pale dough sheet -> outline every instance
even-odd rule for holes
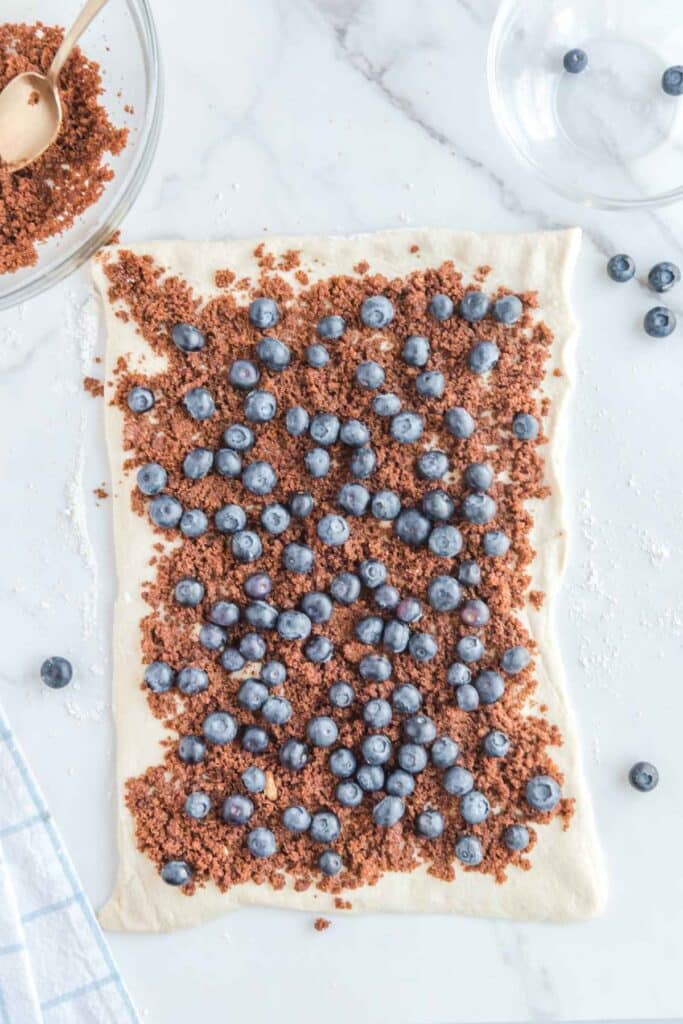
[[[443,912],[533,920],[570,921],[594,916],[603,907],[606,891],[605,875],[572,714],[568,704],[553,620],[553,601],[565,563],[566,539],[562,513],[561,472],[566,439],[566,401],[572,373],[576,325],[571,312],[569,291],[580,243],[579,230],[517,235],[479,235],[441,230],[401,230],[347,238],[288,237],[260,239],[272,253],[298,249],[311,281],[334,274],[351,274],[359,260],[368,260],[371,270],[392,277],[452,260],[467,279],[484,263],[493,268],[485,286],[489,292],[503,284],[514,291],[538,291],[540,316],[555,333],[545,387],[553,403],[544,427],[551,443],[546,447],[546,478],[553,496],[535,504],[533,587],[547,593],[542,609],[526,608],[523,621],[538,643],[536,701],[548,705],[547,718],[559,726],[566,742],[551,755],[565,774],[564,796],[576,797],[576,812],[566,833],[557,818],[539,829],[530,872],[510,867],[506,884],[499,885],[490,875],[459,870],[453,884],[434,878],[421,868],[409,874],[387,873],[376,885],[348,891],[354,912],[375,911]],[[117,735],[116,767],[119,863],[114,893],[99,915],[103,925],[109,929],[157,931],[193,925],[243,905],[260,904],[327,913],[334,911],[334,897],[313,888],[301,894],[288,885],[280,892],[248,882],[223,893],[210,884],[190,897],[163,882],[150,860],[136,849],[133,820],[123,801],[123,782],[158,761],[162,725],[149,711],[140,683],[143,677],[139,624],[147,610],[139,595],[157,537],[146,520],[131,512],[130,496],[136,474],[123,472],[122,413],[110,404],[112,385],[106,384],[106,429],[112,478],[114,531],[118,584],[113,637],[113,704]],[[148,254],[171,273],[182,275],[203,298],[215,296],[214,271],[228,267],[239,277],[258,277],[254,240],[219,243],[159,242],[123,247]],[[122,355],[152,371],[160,362],[136,332],[133,322],[122,322],[106,299],[107,282],[100,263],[118,252],[114,246],[94,261],[94,275],[104,301],[107,336],[106,375],[109,382],[116,362]],[[551,376],[555,366],[563,370],[561,377]],[[408,252],[411,245],[420,246],[418,255]],[[292,273],[286,277],[297,287]]]

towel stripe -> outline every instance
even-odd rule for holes
[[[75,1000],[82,996],[119,980],[118,975],[110,975],[104,978],[94,981],[79,987],[61,995],[41,1003],[41,1010],[48,1011],[67,1002]]]

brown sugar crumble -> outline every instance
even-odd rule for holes
[[[118,155],[126,145],[128,131],[114,127],[99,100],[103,90],[99,64],[90,60],[76,46],[60,75],[60,93],[63,110],[62,128],[56,140],[40,158],[24,169],[11,173],[0,165],[0,274],[7,273],[35,264],[38,257],[37,243],[67,230],[78,216],[99,199],[107,183],[113,176],[113,169],[104,161],[105,154]],[[36,24],[0,24],[0,90],[18,74],[27,71],[46,71],[63,37],[63,28]]]
[[[331,921],[321,917],[317,917],[314,922],[314,928],[317,932],[321,932],[326,930],[331,926]]]
[[[83,378],[83,389],[93,397],[102,397],[104,394],[104,382],[91,376],[87,376]]]
[[[552,340],[550,329],[532,314],[533,296],[524,297],[524,316],[512,327],[488,318],[474,325],[457,316],[440,323],[427,314],[429,297],[443,291],[457,303],[470,286],[452,262],[401,277],[334,275],[297,289],[277,271],[277,257],[258,246],[259,276],[248,288],[221,270],[221,293],[207,301],[148,257],[120,250],[105,263],[110,301],[123,309],[153,352],[165,356],[166,369],[151,375],[117,362],[114,401],[123,414],[128,471],[158,460],[168,475],[166,490],[187,509],[203,509],[210,525],[204,534],[192,540],[173,530],[174,546],[159,545],[154,575],[142,592],[149,610],[141,625],[144,662],[164,661],[176,672],[190,664],[206,673],[208,687],[189,696],[176,688],[155,694],[141,681],[151,713],[171,731],[157,763],[126,783],[126,804],[134,817],[138,847],[160,868],[169,860],[185,860],[193,870],[185,894],[210,881],[223,891],[248,881],[302,892],[313,886],[331,894],[341,909],[350,890],[376,883],[386,872],[410,872],[421,866],[436,878],[456,882],[462,872],[477,870],[504,884],[509,866],[528,871],[538,831],[556,815],[568,825],[574,801],[563,798],[550,814],[533,810],[524,798],[527,779],[536,774],[564,780],[549,751],[563,742],[557,727],[530,709],[537,684],[533,659],[537,646],[518,615],[529,599],[530,574],[532,517],[526,503],[548,497],[543,480],[543,431],[530,443],[516,440],[509,425],[519,410],[541,417],[543,404],[539,395]],[[329,591],[331,578],[369,558],[381,559],[402,597],[415,595],[423,606],[418,629],[435,637],[438,653],[427,663],[416,662],[408,652],[391,655],[392,676],[383,683],[361,679],[358,662],[368,653],[384,653],[359,642],[355,630],[359,618],[382,614],[368,588],[350,605],[335,603],[330,620],[314,626],[311,635],[328,637],[334,653],[323,665],[308,660],[303,642],[283,640],[275,629],[264,633],[268,659],[284,663],[288,678],[271,692],[290,701],[292,715],[285,725],[268,725],[258,711],[246,711],[237,696],[244,679],[259,676],[260,664],[251,663],[232,673],[223,668],[220,651],[209,651],[198,642],[198,631],[219,599],[247,607],[244,582],[256,572],[269,574],[273,588],[264,600],[279,611],[296,608],[305,593]],[[367,792],[356,808],[340,806],[327,750],[309,745],[308,761],[298,773],[281,766],[278,751],[286,738],[303,740],[311,716],[333,716],[340,745],[359,753],[361,740],[370,731],[362,716],[364,702],[375,697],[391,701],[394,687],[410,682],[419,687],[422,713],[434,721],[438,734],[458,741],[457,764],[470,771],[493,810],[480,824],[468,825],[461,816],[459,800],[443,790],[443,772],[430,763],[417,775],[402,818],[387,830],[374,825],[373,808],[385,794]],[[371,516],[347,517],[351,537],[340,547],[322,546],[315,527],[322,514],[339,513],[338,492],[349,479],[349,449],[335,444],[329,475],[315,479],[304,470],[304,455],[315,442],[286,432],[283,413],[294,406],[360,420],[370,427],[377,468],[363,483],[373,492],[395,490],[405,508],[418,506],[427,491],[444,487],[457,506],[467,492],[462,473],[473,462],[489,462],[496,476],[488,492],[498,505],[494,525],[512,541],[504,557],[484,556],[481,539],[489,527],[457,519],[463,547],[454,560],[400,542],[390,524]],[[277,416],[254,426],[255,442],[241,462],[269,461],[279,477],[273,493],[255,497],[240,481],[212,473],[193,481],[181,469],[186,452],[200,445],[216,452],[227,425],[244,422],[244,394],[229,383],[227,370],[238,357],[258,361],[254,347],[263,333],[278,337],[291,351],[290,369],[276,374],[261,364],[259,387],[276,397]],[[473,670],[499,670],[502,652],[521,644],[533,658],[518,674],[506,676],[503,697],[472,712],[460,710],[445,679],[459,638],[475,632],[485,651]],[[437,613],[426,600],[428,582],[474,558],[481,565],[481,583],[462,586],[463,599],[479,598],[490,607],[490,621],[478,630],[465,626],[457,612]],[[373,391],[361,390],[353,381],[358,364],[373,358],[386,371],[382,390],[399,396],[404,410],[418,409],[426,422],[419,444],[397,444],[391,437],[389,420],[372,412]],[[344,864],[338,876],[323,877],[317,861],[325,847],[283,828],[282,813],[290,805],[334,811],[342,830],[333,847]],[[214,514],[227,503],[240,504],[263,543],[262,556],[247,565],[235,559],[229,537],[215,530]],[[200,737],[207,714],[227,711],[241,728],[233,743],[206,745],[206,756],[197,764],[182,763],[177,752],[180,737]],[[430,336],[429,368],[444,373],[444,396],[419,400],[414,384],[419,371],[399,358],[405,337],[416,333]],[[259,526],[262,508],[302,490],[313,494],[315,514],[292,521],[283,535],[269,535]],[[247,828],[225,824],[220,811],[227,796],[245,792],[240,775],[253,764],[265,772],[265,791],[248,794],[254,808]],[[319,319],[334,313],[346,319],[344,338],[328,343],[330,361],[322,371],[306,365],[305,355]],[[394,321],[380,332],[363,326],[357,313],[364,298],[383,293],[394,304]],[[499,346],[500,360],[486,381],[467,370],[466,353],[482,335]],[[277,301],[281,319],[274,330],[256,331],[246,315],[250,298],[265,295]],[[416,457],[427,448],[445,451],[451,467],[446,479],[432,483],[416,474]],[[210,389],[217,413],[201,423],[189,418],[182,397],[197,385]],[[281,562],[286,543],[307,543],[316,554],[308,574],[286,573]],[[466,441],[455,439],[444,426],[444,413],[455,405],[467,408],[478,427]],[[171,342],[170,329],[185,321],[205,334],[202,350],[186,355]],[[245,838],[255,826],[270,829],[278,845],[274,855],[262,859],[251,856]],[[454,858],[454,844],[464,833],[479,840],[484,858],[477,868],[467,868]],[[205,596],[196,608],[174,603],[174,586],[184,576],[201,580]],[[416,834],[416,819],[427,808],[443,813],[444,833],[431,840]],[[134,415],[126,401],[132,386],[149,387],[157,401],[149,413]],[[531,839],[525,852],[511,852],[501,839],[505,827],[524,823]],[[481,741],[493,729],[508,735],[511,749],[505,757],[485,756]],[[357,697],[347,709],[331,706],[329,686],[342,679],[352,683]],[[211,800],[210,814],[198,821],[184,813],[186,797],[198,790]],[[245,750],[240,739],[247,726],[265,728],[268,744],[258,755]],[[396,712],[382,731],[395,747],[401,742],[404,717]],[[242,616],[224,642],[234,648],[251,628]],[[148,517],[148,499],[135,489],[131,504],[136,515]]]
[[[93,494],[100,500],[104,500],[109,497],[109,493],[102,484],[93,490]]]

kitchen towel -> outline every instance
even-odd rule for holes
[[[139,1024],[139,1019],[89,903],[40,792],[0,706],[0,1024]]]

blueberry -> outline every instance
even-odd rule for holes
[[[415,382],[416,390],[421,397],[428,398],[441,398],[445,389],[445,377],[440,371],[432,370],[430,371],[424,371],[418,375]]]
[[[422,698],[419,691],[415,685],[411,683],[405,683],[396,687],[393,691],[391,696],[394,709],[401,714],[415,714],[421,706],[422,702]]]
[[[360,447],[368,443],[370,439],[370,432],[366,425],[357,419],[349,419],[344,422],[340,429],[339,438],[341,442],[351,447]]]
[[[410,638],[410,632],[407,625],[395,619],[386,623],[382,637],[384,648],[393,653],[401,653],[407,649]]]
[[[262,728],[253,726],[249,726],[244,731],[241,744],[243,749],[248,752],[254,754],[259,754],[265,752],[269,745],[269,738],[267,732]]]
[[[427,337],[416,335],[412,335],[407,338],[402,350],[402,358],[405,363],[414,367],[420,368],[426,365],[430,356],[430,345]]]
[[[246,514],[240,506],[233,504],[229,504],[221,507],[216,513],[214,519],[216,528],[220,533],[233,534],[244,529],[246,525]]]
[[[441,736],[434,741],[430,753],[432,762],[436,768],[443,769],[447,769],[454,765],[459,753],[459,746],[453,739],[447,736]]]
[[[318,636],[313,638],[305,645],[304,650],[305,658],[315,664],[323,664],[331,660],[334,652],[334,646],[328,638],[322,636]]]
[[[150,517],[155,525],[163,529],[169,529],[177,526],[181,520],[183,512],[181,504],[174,498],[168,495],[160,495],[152,499],[149,508]]]
[[[264,601],[258,601],[251,602],[246,608],[244,617],[247,623],[255,629],[260,630],[270,630],[274,629],[278,618],[278,612],[276,608]]]
[[[316,327],[317,335],[324,340],[339,340],[343,335],[346,328],[346,323],[343,317],[336,315],[328,315],[319,320]]]
[[[412,657],[417,661],[423,663],[431,660],[437,655],[438,647],[436,640],[431,634],[425,633],[413,633],[409,643],[409,650]]]
[[[335,791],[336,798],[341,806],[353,808],[359,806],[363,798],[363,791],[357,782],[346,780],[338,784]]]
[[[628,775],[629,781],[633,787],[642,792],[647,792],[653,790],[657,785],[659,781],[659,773],[657,768],[652,763],[641,761],[634,764],[630,770]],[[532,802],[527,794],[530,803]],[[533,802],[531,806],[536,806]]]
[[[372,589],[384,584],[387,580],[388,573],[385,565],[380,560],[373,558],[369,558],[360,563],[358,570],[359,577],[365,586]]]
[[[312,418],[309,429],[310,437],[318,444],[326,447],[336,443],[338,439],[340,431],[340,420],[336,415],[329,413],[318,413]]]
[[[303,834],[309,830],[311,822],[311,816],[307,810],[301,805],[292,805],[284,809],[282,816],[282,821],[284,826],[287,830],[296,834]]]
[[[237,693],[237,700],[240,706],[246,710],[253,712],[258,711],[263,705],[268,697],[268,688],[264,683],[254,678],[247,678],[241,685]]]
[[[386,735],[380,734],[374,734],[364,738],[361,743],[361,752],[365,762],[371,766],[380,766],[385,764],[391,759],[392,753],[392,745],[390,740]]]
[[[375,603],[381,610],[392,610],[396,608],[400,602],[400,594],[396,587],[389,584],[382,584],[375,589],[374,596]]]
[[[253,802],[247,797],[241,794],[234,794],[228,796],[223,802],[221,815],[223,820],[228,824],[235,825],[242,825],[246,824],[253,814],[254,808]]]
[[[656,338],[661,338],[669,336],[674,330],[676,326],[676,315],[666,307],[658,306],[649,310],[644,319],[644,327],[647,334]]]
[[[418,774],[424,770],[427,765],[428,757],[424,747],[413,743],[400,745],[397,755],[397,761],[401,769],[411,774]]]
[[[329,471],[331,462],[329,454],[324,448],[314,448],[307,452],[304,458],[305,467],[309,474],[314,478],[321,478],[327,475]]]
[[[405,806],[403,801],[400,797],[394,796],[386,796],[375,805],[372,812],[375,824],[382,827],[391,827],[399,822],[405,813]]]
[[[233,673],[241,670],[245,663],[245,659],[237,648],[229,647],[224,650],[221,655],[221,666],[228,672]]]
[[[308,616],[304,612],[293,610],[287,610],[280,614],[277,621],[277,630],[280,636],[286,640],[302,640],[307,639],[311,631],[311,622]]]
[[[357,367],[355,374],[355,380],[359,387],[369,390],[375,390],[383,385],[385,378],[385,372],[381,365],[374,361],[370,360],[362,363]]]
[[[474,780],[472,773],[466,769],[460,766],[451,766],[445,772],[443,778],[443,787],[450,795],[461,797],[473,790]]]
[[[130,410],[137,414],[148,412],[154,406],[155,402],[154,395],[150,389],[139,386],[131,388],[127,398],[127,403]]]
[[[287,677],[287,671],[285,666],[282,662],[275,660],[271,660],[262,665],[260,672],[260,679],[269,687],[275,687],[283,684]]]
[[[171,860],[164,863],[161,869],[160,875],[163,881],[170,885],[177,886],[183,886],[192,880],[193,875],[193,871],[189,864],[183,860]]]
[[[327,365],[330,359],[329,353],[323,344],[316,343],[308,346],[306,350],[306,361],[309,366],[316,369],[320,369]]]
[[[481,582],[481,570],[477,562],[473,560],[466,560],[459,565],[458,570],[458,579],[460,583],[466,586],[478,586]]]
[[[188,817],[196,820],[200,820],[206,817],[209,813],[211,809],[211,800],[207,793],[200,791],[196,791],[189,794],[186,799],[184,806],[184,810]]]
[[[272,580],[268,573],[264,572],[258,572],[250,575],[244,582],[243,587],[245,594],[250,598],[254,600],[259,601],[269,596],[272,590]]]
[[[252,361],[244,359],[238,359],[232,363],[229,371],[228,378],[231,384],[240,389],[249,391],[259,382],[260,376],[260,371]]]
[[[280,372],[284,370],[289,366],[291,359],[291,354],[288,346],[275,337],[265,337],[260,339],[256,346],[256,351],[259,359],[268,369],[274,372]]]
[[[418,621],[422,616],[422,607],[419,601],[413,597],[408,597],[401,600],[396,609],[396,616],[401,621],[410,624]]]
[[[415,779],[411,774],[401,769],[396,769],[386,778],[385,789],[388,794],[404,798],[412,795],[415,789]]]
[[[262,543],[258,534],[252,531],[243,530],[237,532],[232,536],[231,543],[231,550],[234,557],[239,563],[250,563],[258,559],[262,554]]]
[[[189,415],[196,421],[203,421],[212,417],[216,413],[215,404],[211,393],[205,387],[195,387],[186,392],[183,398],[183,403]]]
[[[490,757],[505,757],[508,753],[510,749],[510,742],[506,734],[498,730],[491,730],[484,738],[482,745],[483,750],[486,755]]]
[[[487,491],[490,487],[493,481],[494,475],[492,468],[486,463],[472,463],[466,469],[464,473],[464,480],[467,487],[475,491]]]
[[[242,464],[241,459],[238,453],[231,449],[225,448],[217,450],[215,457],[214,464],[217,473],[224,478],[235,478],[239,477],[242,469]]]
[[[526,648],[522,646],[516,646],[506,650],[501,657],[501,667],[507,674],[512,675],[518,674],[529,664],[531,656]]]
[[[345,605],[350,605],[358,599],[361,589],[361,583],[359,578],[355,574],[348,572],[342,572],[333,577],[330,583],[330,593],[333,599],[339,603]]]
[[[273,419],[277,410],[277,404],[275,396],[269,392],[261,390],[253,390],[247,395],[244,401],[244,412],[246,417],[250,422],[261,423],[267,422]]]
[[[465,866],[472,867],[478,866],[483,861],[483,851],[479,839],[473,836],[469,836],[465,835],[460,837],[456,842],[455,847],[455,855]]]
[[[376,395],[372,402],[372,408],[375,413],[382,417],[392,417],[401,411],[401,400],[396,394],[390,393]]]
[[[520,318],[523,312],[523,305],[520,299],[514,295],[506,295],[494,301],[492,312],[493,318],[498,322],[509,326],[515,324]]]
[[[313,814],[309,830],[309,835],[313,841],[326,844],[334,842],[339,836],[341,830],[339,820],[333,812],[329,811],[320,811]]]
[[[193,695],[205,691],[208,687],[208,677],[206,672],[202,669],[195,666],[186,666],[177,673],[177,685],[179,690],[186,695]]]
[[[211,623],[204,623],[200,628],[198,638],[200,643],[206,650],[213,651],[222,650],[227,641],[227,634],[221,627]]]
[[[277,536],[287,529],[291,522],[289,511],[282,505],[278,503],[273,503],[264,507],[261,512],[260,519],[261,524],[268,533],[273,536]]]
[[[175,674],[170,666],[166,663],[162,661],[155,661],[146,667],[144,675],[144,680],[149,689],[155,693],[160,693],[169,691],[173,687],[175,679]],[[41,679],[44,671],[41,668]],[[48,681],[47,685],[51,685]]]
[[[375,329],[381,329],[389,325],[394,320],[394,308],[390,300],[382,295],[367,297],[363,302],[360,309],[360,319],[364,326]]]
[[[351,475],[359,479],[366,479],[374,473],[377,462],[377,458],[374,450],[370,447],[362,447],[354,450],[349,461],[349,470]]]
[[[385,520],[393,520],[399,515],[401,508],[401,504],[399,496],[395,492],[388,490],[383,490],[378,492],[372,497],[371,506],[371,513],[376,519]]]
[[[206,340],[206,336],[196,327],[186,322],[182,322],[173,325],[171,329],[171,338],[176,347],[185,353],[189,353],[201,350],[205,346]]]
[[[681,275],[680,270],[676,264],[669,262],[662,262],[653,266],[649,272],[648,277],[648,281],[650,288],[659,293],[666,292],[679,282]]]
[[[384,624],[383,619],[377,616],[368,616],[357,621],[354,627],[355,636],[361,643],[372,646],[376,646],[381,640]]]
[[[174,589],[174,597],[176,602],[184,607],[195,607],[203,600],[205,593],[205,588],[201,582],[191,577],[183,577],[176,585]]]
[[[334,608],[328,595],[322,592],[312,592],[303,596],[301,600],[301,605],[302,609],[314,624],[321,624],[330,620]]]
[[[527,441],[534,440],[538,435],[540,429],[538,420],[532,415],[522,412],[515,414],[512,423],[512,431],[515,437],[521,441]]]
[[[464,602],[460,609],[460,617],[463,624],[471,628],[479,628],[487,624],[490,617],[490,613],[487,605],[481,599],[469,599]]]
[[[584,71],[588,64],[588,58],[586,52],[579,48],[573,48],[565,53],[563,59],[563,65],[565,70],[573,75]]]
[[[293,710],[289,701],[285,698],[277,696],[269,696],[263,704],[261,708],[261,714],[265,721],[272,725],[281,726],[292,718]]]
[[[206,755],[206,747],[203,741],[197,736],[183,736],[179,742],[178,747],[178,754],[179,758],[183,763],[193,765],[201,763],[204,759]]]
[[[428,716],[421,714],[417,714],[405,720],[403,724],[403,732],[405,737],[410,741],[414,743],[423,745],[431,743],[436,737],[436,727],[434,723]]]
[[[460,659],[467,664],[470,664],[478,661],[484,656],[485,650],[482,641],[477,637],[470,634],[459,639],[456,646],[457,653]]]
[[[253,857],[260,859],[264,859],[274,855],[277,851],[277,843],[273,832],[266,828],[262,827],[258,827],[249,832],[247,839],[247,846]]]
[[[475,429],[475,422],[472,416],[462,407],[456,406],[447,410],[444,415],[446,426],[452,436],[458,439],[466,439],[470,437]]]
[[[216,711],[212,714],[207,716],[202,724],[202,731],[207,742],[212,743],[216,743],[221,746],[225,743],[231,743],[238,733],[238,726],[236,721],[225,711]]]
[[[370,494],[366,487],[361,484],[353,483],[345,483],[341,488],[337,497],[337,501],[341,508],[350,514],[356,516],[362,516],[366,511],[370,502]]]
[[[240,654],[248,661],[259,661],[266,655],[266,644],[262,637],[255,633],[247,633],[241,639],[239,645]]]
[[[468,354],[467,361],[468,368],[474,373],[480,375],[489,372],[497,364],[500,354],[498,347],[492,341],[479,341],[473,345]]]
[[[482,320],[486,316],[489,311],[490,305],[490,300],[484,293],[477,291],[472,291],[465,294],[461,300],[459,306],[459,312],[462,317],[469,322],[477,322]]]
[[[47,659],[42,663],[40,671],[41,680],[48,687],[54,689],[60,689],[66,686],[71,681],[73,673],[72,665],[67,659],[60,656],[54,656]],[[149,687],[155,692],[162,692],[166,689],[170,689],[170,686],[163,686],[157,690],[147,679],[147,674],[153,666],[150,666],[144,675]],[[161,670],[158,670],[153,674],[157,679],[165,675]],[[164,663],[157,662],[156,666]]]
[[[402,412],[392,418],[390,428],[392,437],[401,443],[413,443],[419,440],[423,434],[424,424],[423,418],[418,414],[414,412]]]
[[[229,426],[223,432],[223,441],[226,447],[234,451],[242,453],[247,451],[255,444],[255,436],[253,430],[244,424],[237,423]]]
[[[431,522],[416,509],[407,509],[400,513],[395,522],[395,529],[398,536],[403,542],[411,546],[418,547],[426,541],[431,531]]]
[[[328,762],[329,769],[335,777],[347,779],[354,775],[357,765],[356,758],[352,750],[345,748],[338,748],[331,752]]]
[[[211,621],[220,626],[226,628],[233,626],[239,621],[240,615],[239,607],[235,603],[226,601],[218,601],[211,606],[210,617]]]
[[[447,674],[447,681],[450,686],[455,687],[460,687],[471,683],[471,673],[467,665],[460,662],[454,662],[449,666]]]
[[[259,297],[251,302],[248,308],[248,317],[251,324],[255,327],[261,330],[265,330],[275,327],[278,323],[280,319],[280,310],[275,300],[265,297]]]
[[[341,856],[337,852],[330,850],[325,850],[319,857],[317,862],[320,869],[323,874],[329,877],[335,876],[341,872],[343,868],[343,864]]]
[[[312,549],[306,545],[292,542],[286,545],[282,554],[282,562],[283,566],[287,571],[299,574],[309,573],[312,569],[315,561],[315,555]]]
[[[391,721],[393,716],[391,706],[387,701],[382,698],[375,698],[366,702],[363,707],[363,720],[369,727],[377,729],[386,727]]]
[[[443,833],[445,826],[445,822],[442,814],[438,811],[434,809],[426,809],[417,816],[415,823],[415,829],[417,834],[423,838],[432,839],[439,838]]]
[[[340,708],[347,708],[354,702],[355,694],[352,686],[346,682],[340,681],[333,684],[328,691],[329,700],[333,707]]]
[[[522,851],[528,847],[530,840],[528,829],[524,826],[519,824],[515,824],[505,828],[502,836],[505,846],[510,850],[514,852]]]
[[[548,812],[554,809],[560,801],[561,795],[561,790],[557,781],[549,775],[539,775],[531,778],[527,783],[525,793],[527,802],[535,810],[542,812]]]
[[[271,464],[265,461],[257,460],[250,464],[244,469],[241,479],[244,486],[250,493],[256,496],[264,496],[269,494],[273,491],[277,484],[278,479],[277,474]]]
[[[430,300],[427,307],[430,314],[435,319],[442,322],[452,317],[454,310],[454,304],[450,297],[442,293],[436,293]]]
[[[289,409],[286,414],[285,421],[286,430],[291,436],[300,437],[308,431],[310,423],[310,418],[307,412],[304,408],[297,406]]]
[[[424,513],[427,517],[433,521],[446,521],[454,514],[455,508],[453,500],[446,492],[441,489],[436,489],[426,492],[422,499],[421,506]]]
[[[183,511],[180,521],[180,529],[184,536],[193,539],[203,535],[208,530],[208,519],[205,513],[200,509],[191,509]]]
[[[313,510],[315,503],[313,496],[310,492],[299,491],[291,494],[288,503],[291,514],[297,518],[306,518]]]
[[[461,515],[468,521],[477,525],[484,525],[490,522],[495,517],[497,509],[495,502],[488,494],[478,492],[466,495],[461,506]]]
[[[476,790],[472,789],[461,797],[460,802],[460,813],[466,823],[471,824],[478,824],[484,821],[488,816],[490,812],[490,806],[488,801],[484,794]]]
[[[607,264],[607,272],[609,277],[614,281],[618,283],[625,283],[633,278],[636,269],[634,260],[628,254],[618,254],[611,257]]]
[[[326,748],[332,746],[336,741],[338,737],[338,729],[334,720],[328,716],[317,716],[309,720],[306,727],[306,736],[310,743],[315,747]]]
[[[485,554],[490,557],[502,557],[508,552],[511,543],[510,539],[503,531],[497,530],[486,531],[482,539],[482,544]]]
[[[356,776],[356,781],[363,792],[378,792],[384,787],[385,777],[384,769],[378,765],[372,765],[364,764],[358,770]]]
[[[492,704],[499,700],[502,696],[505,689],[505,685],[501,676],[496,672],[492,670],[482,670],[476,677],[474,681],[474,686],[477,691],[481,703],[486,704]]]
[[[429,584],[427,592],[428,602],[433,609],[438,612],[446,612],[451,611],[457,607],[461,600],[461,588],[457,581],[451,576],[442,575],[434,578]]]
[[[466,684],[456,688],[456,702],[460,710],[467,712],[473,711],[477,709],[480,702],[478,693],[474,686],[470,684]]]
[[[264,771],[256,766],[249,766],[242,772],[241,777],[242,782],[246,790],[251,793],[260,793],[264,791],[266,783],[266,777]]]
[[[349,539],[350,533],[349,527],[347,521],[341,516],[334,514],[327,514],[319,520],[316,528],[317,536],[323,544],[334,547],[342,545]]]
[[[142,465],[138,470],[136,478],[139,490],[146,496],[154,496],[160,493],[165,488],[168,479],[167,474],[163,467],[157,463],[153,462]]]
[[[664,71],[661,82],[664,92],[672,96],[678,96],[683,95],[683,66],[671,66]]]
[[[438,480],[443,478],[449,470],[449,461],[447,456],[444,452],[437,450],[429,450],[420,455],[417,461],[417,466],[418,474],[422,479],[431,480]]]

